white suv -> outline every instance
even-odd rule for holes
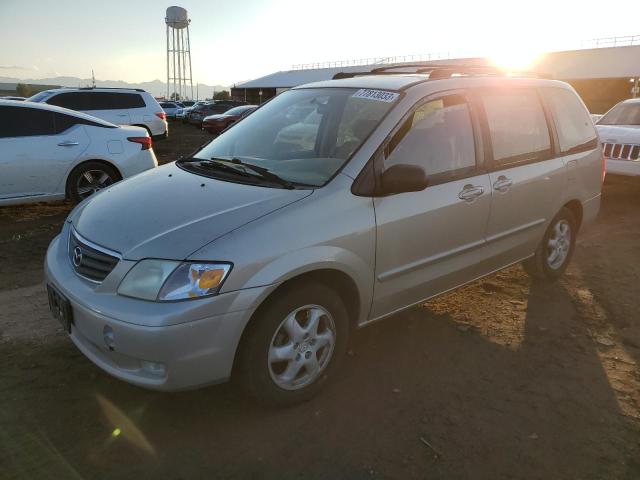
[[[166,119],[166,114],[159,104],[152,95],[141,89],[109,88],[60,88],[41,92],[28,99],[29,101],[44,103],[83,112],[117,125],[131,125],[144,127],[154,140],[168,137],[168,125]]]
[[[628,176],[640,176],[640,99],[628,99],[617,104],[600,119],[597,124],[597,130],[603,145],[607,173]]]

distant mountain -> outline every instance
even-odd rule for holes
[[[61,76],[57,77],[36,79],[22,79],[0,76],[0,83],[20,83],[42,85],[58,85],[68,87],[82,87],[91,85],[91,79],[87,78],[83,79],[76,77]],[[160,80],[156,79],[152,81],[139,83],[130,83],[118,80],[96,80],[96,87],[135,88],[141,88],[156,96],[165,96],[167,92],[166,84]],[[194,97],[197,90],[200,98],[211,98],[214,91],[229,90],[231,87],[219,85],[212,86],[200,83],[197,87],[194,83]]]

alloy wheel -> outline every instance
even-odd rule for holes
[[[272,380],[281,388],[287,390],[296,390],[306,387],[318,379],[331,360],[336,342],[336,329],[333,317],[325,308],[317,305],[306,305],[293,311],[280,323],[270,343],[268,355],[268,367]]]
[[[562,267],[568,257],[571,246],[572,237],[571,236],[571,224],[566,220],[561,218],[554,226],[547,243],[547,263],[550,268],[556,270]]]
[[[100,190],[105,188],[114,183],[114,179],[105,171],[94,169],[83,171],[78,178],[76,185],[76,189],[78,196],[82,199],[84,199]]]

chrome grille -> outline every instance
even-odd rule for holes
[[[640,159],[640,145],[612,143],[603,143],[604,156],[608,159],[636,161]]]
[[[68,248],[69,258],[70,262],[77,274],[87,279],[98,283],[104,280],[108,274],[112,271],[121,258],[119,254],[94,244],[80,236],[72,227],[70,232]]]

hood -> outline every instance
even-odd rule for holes
[[[640,144],[640,126],[628,126],[606,125],[596,125],[597,130],[601,141],[604,143],[623,143]]]
[[[172,164],[149,170],[117,184],[91,197],[71,213],[70,219],[77,231],[85,238],[97,244],[120,253],[125,259],[160,258],[182,260],[208,243],[237,228],[311,194],[313,190],[291,190],[239,184],[212,179],[187,172]]]

